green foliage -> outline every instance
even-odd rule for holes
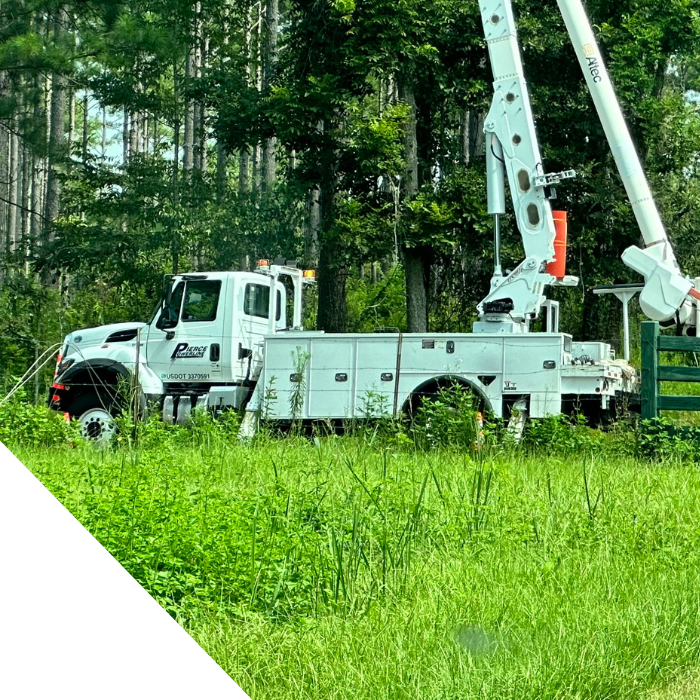
[[[435,398],[426,397],[421,401],[411,425],[411,433],[417,447],[425,450],[450,448],[472,451],[477,448],[480,438],[481,427],[477,423],[477,413],[478,401],[473,394],[458,384],[439,388]]]
[[[301,347],[297,347],[292,354],[292,361],[296,378],[289,397],[289,408],[295,427],[301,418],[306,398],[307,381],[306,383],[307,370],[311,357],[310,353],[303,351]]]
[[[28,5],[12,0],[1,7],[0,62],[11,82],[0,102],[0,118],[20,134],[32,164],[53,153],[61,187],[60,217],[52,225],[53,242],[30,240],[11,253],[3,241],[3,264],[16,277],[26,275],[25,268],[62,271],[71,293],[43,315],[62,314],[60,324],[71,327],[148,316],[164,273],[202,269],[236,269],[246,257],[317,258],[311,239],[317,234],[324,256],[317,304],[338,290],[338,315],[343,316],[345,284],[350,295],[344,327],[403,326],[403,303],[396,284],[369,320],[356,300],[372,294],[356,273],[360,264],[379,263],[387,270],[400,247],[421,249],[430,263],[430,326],[435,330],[466,331],[473,321],[475,305],[487,290],[492,267],[491,222],[485,210],[483,144],[475,139],[490,102],[491,71],[487,61],[478,6],[451,0],[316,2],[296,0],[282,4],[279,60],[261,86],[251,77],[264,70],[264,37],[249,29],[256,20],[247,4],[210,0],[199,4],[159,0],[131,3],[66,2],[69,23],[55,32],[59,4],[37,0]],[[619,259],[621,251],[638,240],[637,228],[554,2],[517,1],[517,22],[547,171],[575,168],[582,177],[560,189],[558,206],[569,211],[571,271],[585,280],[584,295],[554,288],[566,330],[584,338],[619,341],[619,306],[589,292],[595,284],[634,281]],[[700,149],[698,106],[700,31],[695,0],[606,3],[592,0],[587,4],[638,147],[685,270],[696,266],[700,203],[696,154]],[[76,106],[72,147],[55,149],[46,132],[45,74],[67,78]],[[206,167],[183,170],[184,127],[188,105],[205,108]],[[277,138],[275,183],[262,183],[259,157],[243,183],[239,149],[263,146],[272,135]],[[418,192],[406,197],[406,128],[416,119]],[[511,215],[503,218],[503,266],[514,267],[523,257]],[[121,124],[125,114],[149,142],[120,162]],[[187,74],[187,57],[195,26],[210,48],[201,72]],[[3,358],[15,372],[34,351],[25,340]],[[47,322],[30,333],[42,349],[56,338],[55,324]],[[79,134],[84,93],[90,100],[84,154]],[[102,120],[97,107],[106,107],[106,152],[102,152]],[[314,206],[327,212],[314,224],[310,212]],[[324,206],[311,205],[310,192],[316,189]]]
[[[26,400],[26,394],[20,389],[8,400],[0,404],[0,441],[9,446],[22,445],[38,447],[51,447],[77,443],[81,440],[76,426],[65,419],[63,415],[50,410],[45,406],[35,406]]]
[[[59,343],[66,332],[59,294],[22,275],[17,275],[5,279],[0,289],[0,378],[7,392],[13,387],[15,378],[23,375],[33,363],[36,357],[51,345]],[[50,361],[45,370],[40,374],[39,387],[42,399],[55,369]]]
[[[405,293],[405,282],[402,267],[395,265],[373,284],[367,273],[362,279],[356,278],[351,278],[348,283],[348,330],[352,332],[373,332],[383,329],[396,329],[405,330],[405,311],[403,302]]]
[[[669,420],[665,418],[654,419],[641,421],[637,431],[637,440],[636,445],[637,453],[641,458],[657,461],[674,461],[681,462],[688,461],[695,462],[700,456],[700,428],[678,428]]]
[[[540,452],[544,451],[568,455],[578,455],[593,454],[603,446],[603,433],[588,427],[586,417],[579,413],[571,417],[563,415],[552,416],[542,419],[535,419],[529,422],[524,436],[523,447]]]

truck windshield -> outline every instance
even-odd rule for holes
[[[163,320],[171,322],[178,320],[184,288],[184,282],[179,282],[173,291],[171,297],[171,301],[169,309],[164,308],[166,302],[165,295],[160,301],[151,319],[150,324],[158,315]]]

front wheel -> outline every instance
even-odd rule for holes
[[[80,432],[84,439],[95,443],[106,444],[111,440],[116,430],[116,426],[113,415],[109,411],[110,404],[97,394],[88,394],[78,398],[70,408],[71,416],[77,418],[80,424]]]

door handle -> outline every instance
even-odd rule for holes
[[[220,346],[217,342],[210,345],[210,362],[218,362],[220,359]]]

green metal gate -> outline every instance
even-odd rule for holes
[[[643,419],[657,418],[661,410],[688,411],[700,411],[700,396],[661,395],[659,382],[700,382],[700,367],[672,366],[659,364],[659,355],[661,351],[691,352],[700,352],[700,338],[681,336],[665,336],[660,334],[659,323],[651,321],[642,322],[641,340],[642,370],[641,395],[641,410]]]

